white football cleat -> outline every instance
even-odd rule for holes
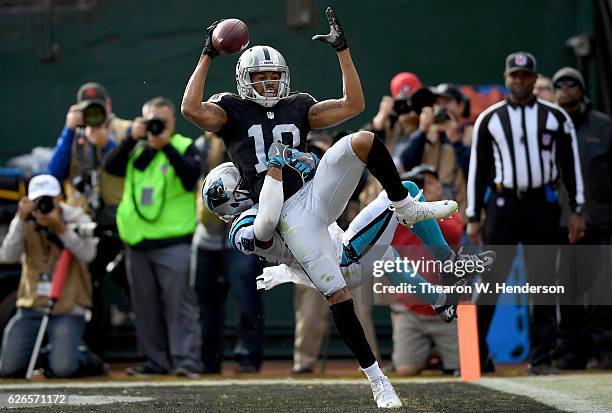
[[[410,227],[416,223],[419,222],[430,219],[442,219],[448,217],[458,210],[458,203],[452,200],[447,200],[428,202],[422,202],[418,200],[423,192],[421,189],[418,194],[415,196],[408,195],[406,204],[397,208],[390,206],[394,211],[399,222],[405,226]]]
[[[382,376],[381,378],[371,383],[372,390],[374,398],[377,404],[378,408],[397,408],[402,407],[402,403],[390,382],[386,376]]]

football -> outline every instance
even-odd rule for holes
[[[227,19],[218,24],[214,30],[212,36],[213,46],[220,54],[229,55],[237,53],[245,49],[249,42],[249,35],[248,28],[245,23],[238,19]]]

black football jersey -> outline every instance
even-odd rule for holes
[[[241,187],[249,191],[254,202],[258,202],[259,196],[267,170],[267,153],[273,141],[279,141],[304,153],[307,136],[311,129],[308,119],[308,112],[310,108],[317,101],[307,93],[297,93],[280,100],[272,107],[265,107],[257,103],[230,93],[223,93],[212,96],[209,101],[222,107],[227,115],[227,122],[217,134],[223,139],[227,151],[233,163],[237,166],[244,181]],[[283,171],[283,187],[285,200],[302,187],[303,183],[299,173],[286,167]]]

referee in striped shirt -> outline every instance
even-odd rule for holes
[[[560,177],[570,194],[570,206],[573,212],[568,225],[570,243],[576,243],[584,234],[585,223],[582,215],[584,200],[583,185],[575,131],[570,117],[558,106],[536,98],[532,92],[537,78],[535,57],[525,52],[515,52],[506,57],[505,83],[509,91],[509,97],[485,110],[478,118],[474,128],[468,179],[468,205],[466,211],[469,220],[467,231],[471,242],[478,245],[482,233],[486,245],[496,246],[497,254],[496,266],[488,281],[502,283],[509,274],[518,243],[525,245],[525,258],[528,271],[532,284],[550,285],[555,283],[554,253],[559,224],[560,210],[555,185]],[[554,305],[535,305],[531,315],[531,335],[530,374],[549,374],[555,372],[551,365],[550,352],[554,349],[556,338],[556,319]],[[496,295],[488,294],[480,297],[478,309],[478,317],[481,351],[481,365],[485,371],[492,371],[485,338],[495,309]],[[486,210],[485,226],[481,228],[481,210]]]

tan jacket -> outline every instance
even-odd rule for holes
[[[38,287],[40,275],[46,272],[52,274],[61,251],[55,244],[49,241],[36,229],[34,221],[23,221],[17,215],[11,223],[10,228],[0,248],[0,260],[11,263],[22,262],[22,272],[18,289],[17,307],[33,308],[46,306],[48,300],[47,296],[38,294]],[[92,307],[92,295],[91,276],[86,265],[95,258],[97,240],[93,238],[85,238],[81,237],[71,229],[67,228],[65,232],[58,236],[66,248],[74,255],[69,269],[69,273],[60,298],[55,304],[52,313],[57,314],[65,314],[73,312],[77,306],[84,308]],[[91,222],[90,218],[82,209],[73,207],[66,204],[60,204],[65,223],[81,224]]]
[[[81,174],[83,166],[80,164],[79,159],[87,159],[88,154],[85,152],[89,149],[87,145],[80,145],[75,138],[72,144],[71,157],[69,172],[69,176],[65,184],[65,188],[68,204],[82,208],[87,212],[91,211],[89,203],[86,197],[79,193],[73,186],[71,182],[73,178]],[[100,199],[107,205],[115,207],[120,203],[123,193],[123,185],[124,181],[123,177],[114,176],[103,170],[103,159],[100,148],[97,149],[98,168],[97,168],[100,179]],[[117,144],[127,137],[127,130],[131,123],[130,121],[118,118],[113,115],[109,125],[109,129],[115,138]]]

